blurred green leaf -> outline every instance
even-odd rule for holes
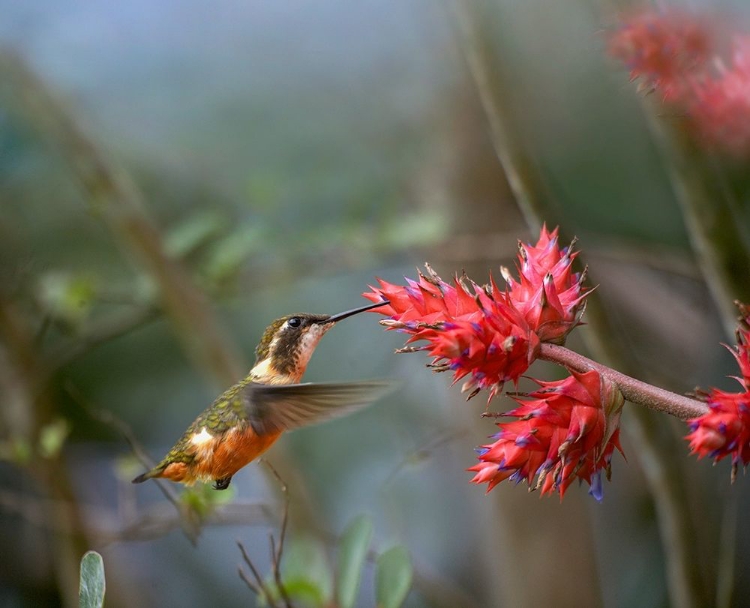
[[[373,526],[369,517],[365,515],[360,515],[351,522],[342,535],[339,546],[338,560],[337,599],[339,608],[351,608],[355,603],[360,583],[363,565],[367,556],[368,548],[372,538]]]
[[[175,257],[184,257],[211,239],[217,236],[226,228],[228,221],[224,215],[215,211],[203,211],[192,215],[178,225],[169,230],[165,238],[165,246],[169,254]]]
[[[252,208],[260,211],[264,211],[272,208],[280,198],[284,180],[284,176],[266,172],[258,175],[252,175],[247,182],[247,193],[249,202]]]
[[[50,272],[40,278],[37,290],[39,300],[42,306],[48,314],[73,326],[79,326],[88,315],[93,305],[96,294],[96,282],[93,277],[81,274],[77,275],[64,272]]]
[[[39,437],[39,451],[42,457],[47,458],[53,458],[57,456],[71,430],[68,422],[62,418],[58,419],[46,425],[41,429]]]
[[[412,246],[427,246],[437,243],[446,239],[450,233],[451,226],[446,215],[438,211],[433,211],[429,213],[416,213],[396,218],[385,226],[380,236],[380,244],[387,249],[399,249]]]
[[[282,564],[282,581],[287,594],[293,599],[314,606],[324,606],[330,603],[332,596],[332,574],[323,545],[319,542],[309,538],[304,537],[296,539],[285,548]]]
[[[101,608],[103,604],[106,586],[103,560],[100,554],[94,551],[88,551],[81,560],[80,571],[79,604],[79,608]]]
[[[377,557],[376,564],[376,603],[379,608],[399,608],[407,596],[411,586],[413,571],[409,554],[403,546],[397,545]]]
[[[222,491],[218,491],[213,488],[211,484],[199,484],[184,490],[180,496],[180,499],[183,504],[202,519],[208,515],[217,507],[232,501],[235,496],[235,488],[231,487]]]
[[[7,441],[0,442],[0,460],[8,461],[20,465],[25,465],[31,460],[32,452],[31,445],[26,439],[19,437],[14,437]]]
[[[219,282],[229,279],[238,272],[247,259],[262,248],[263,244],[262,235],[263,231],[262,227],[245,225],[216,243],[208,253],[203,264],[203,271],[210,279]]]
[[[114,467],[116,476],[123,481],[130,481],[137,475],[144,471],[144,465],[132,454],[124,454],[116,458]]]

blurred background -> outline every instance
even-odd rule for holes
[[[128,481],[142,470],[125,436],[159,459],[210,400],[248,371],[261,331],[276,317],[298,311],[336,313],[365,303],[359,296],[376,277],[399,283],[427,259],[444,278],[464,269],[479,282],[513,260],[517,239],[534,239],[498,159],[498,138],[473,65],[494,76],[490,86],[520,162],[528,162],[550,208],[548,222],[577,237],[611,328],[600,339],[622,354],[632,375],[678,392],[712,386],[734,391],[735,362],[719,342],[733,343],[701,274],[670,170],[627,70],[606,54],[606,35],[623,7],[604,2],[288,1],[216,1],[0,0],[0,401],[0,607],[75,605],[81,551],[94,548],[104,556],[108,606],[245,606],[257,601],[237,575],[239,538],[263,574],[270,572],[268,534],[277,531],[283,502],[277,483],[262,466],[250,465],[236,476],[228,495],[193,490],[170,504],[154,482],[134,487]],[[420,355],[391,354],[404,343],[397,333],[384,333],[372,315],[358,315],[336,327],[321,343],[304,378],[312,382],[391,377],[400,383],[397,392],[352,417],[287,435],[267,454],[290,488],[290,547],[297,542],[321,588],[336,569],[335,539],[356,515],[372,517],[376,553],[400,543],[411,555],[415,575],[406,606],[589,606],[746,605],[750,597],[750,533],[741,516],[750,509],[750,489],[743,475],[730,487],[728,462],[715,467],[688,455],[684,423],[654,414],[633,425],[632,405],[624,410],[626,461],[617,455],[600,505],[581,487],[571,487],[562,503],[505,483],[489,494],[469,483],[474,448],[494,432],[481,396],[467,404],[445,376],[432,376]],[[747,34],[750,10],[745,0],[675,3],[711,11]],[[728,160],[725,182],[744,222],[749,218],[747,164]],[[358,605],[373,605],[374,567],[366,565]],[[695,567],[679,596],[675,562]],[[659,502],[660,487],[677,497],[678,517]],[[560,378],[559,370],[536,362],[535,377]],[[588,326],[571,335],[570,346],[583,350]],[[511,407],[502,397],[490,409]]]

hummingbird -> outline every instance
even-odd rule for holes
[[[256,361],[248,375],[223,393],[204,411],[200,414],[166,456],[152,469],[133,479],[133,483],[140,483],[153,478],[164,478],[191,486],[197,481],[213,482],[216,490],[227,490],[235,473],[267,451],[284,432],[341,416],[368,405],[390,390],[390,384],[382,381],[372,381],[341,383],[300,383],[309,361],[322,336],[338,322],[351,316],[390,303],[386,300],[334,315],[302,313],[284,316],[271,323],[265,331],[256,349]]]

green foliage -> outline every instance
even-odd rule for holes
[[[106,587],[103,559],[100,554],[94,551],[89,551],[81,558],[80,573],[79,600],[79,608],[101,608],[103,604]]]
[[[228,221],[224,214],[211,210],[205,210],[191,215],[168,232],[165,236],[165,247],[168,253],[176,257],[182,257],[186,256],[216,237],[226,228]]]
[[[387,223],[380,236],[380,246],[387,250],[421,246],[425,247],[434,245],[448,238],[450,234],[451,226],[447,215],[438,211],[432,211],[428,214],[422,213],[416,213],[400,216]]]
[[[0,460],[11,462],[22,466],[29,463],[33,454],[31,444],[25,439],[21,437],[14,437],[8,440],[0,442]]]
[[[378,556],[376,563],[376,605],[380,608],[398,608],[406,598],[412,583],[413,570],[410,558],[405,548],[401,546],[395,546]]]
[[[235,490],[231,485],[228,489],[219,492],[213,489],[212,485],[208,484],[198,484],[195,486],[187,488],[180,494],[180,500],[190,513],[196,514],[199,519],[203,519],[213,512],[213,510],[222,505],[227,504],[235,498]]]
[[[308,537],[298,538],[289,543],[284,552],[281,569],[281,578],[286,594],[295,606],[299,605],[314,608],[323,608],[334,605],[338,608],[353,608],[357,603],[362,576],[362,571],[367,558],[373,533],[373,524],[368,516],[360,515],[349,524],[342,535],[339,543],[335,576],[335,590],[333,584],[334,572],[328,561],[325,547],[322,542]],[[376,596],[377,606],[383,608],[399,608],[408,594],[412,581],[412,567],[409,555],[405,548],[399,545],[378,556],[376,563]],[[269,576],[265,583],[273,604],[278,604],[281,596],[273,577]],[[265,605],[269,598],[259,598]]]
[[[206,257],[202,265],[202,273],[211,281],[219,283],[229,280],[237,274],[246,260],[263,247],[263,228],[256,225],[243,225],[220,240],[207,252]]]
[[[366,558],[370,542],[372,538],[373,528],[371,520],[366,515],[360,515],[349,524],[341,538],[339,545],[339,565],[336,591],[339,608],[351,608],[355,603],[360,583],[362,568]]]
[[[37,288],[37,296],[43,309],[53,318],[68,324],[73,328],[77,328],[86,320],[93,305],[97,291],[95,278],[87,274],[77,274],[70,272],[50,272],[40,277]]]
[[[0,460],[14,463],[20,466],[28,465],[35,455],[48,459],[57,457],[71,431],[70,424],[63,418],[57,418],[40,429],[38,440],[36,444],[23,437],[13,437],[5,441],[0,441]]]
[[[39,441],[39,453],[44,458],[53,458],[57,456],[62,448],[71,430],[68,422],[64,418],[59,418],[54,421],[46,425],[40,430]]]
[[[304,605],[317,607],[329,605],[332,595],[332,572],[326,556],[325,548],[321,543],[307,537],[303,537],[293,541],[285,551],[282,568],[282,579],[285,590],[289,597]]]

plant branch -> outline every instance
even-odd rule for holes
[[[146,213],[143,195],[130,175],[88,135],[71,113],[20,58],[3,52],[0,56],[0,71],[15,89],[23,110],[44,136],[59,149],[85,194],[88,205],[104,222],[118,241],[127,257],[136,261],[156,283],[163,308],[186,352],[200,370],[222,385],[233,383],[242,376],[244,369],[239,354],[220,326],[208,301],[192,281],[184,266],[166,253],[159,231]]]
[[[252,590],[259,596],[262,596],[271,607],[275,608],[277,605],[265,584],[257,569],[246,550],[242,542],[238,540],[237,544],[242,555],[243,560],[250,570],[256,582],[252,583],[247,576],[241,566],[238,567],[238,572],[240,577],[248,586]]]
[[[140,463],[147,469],[153,468],[154,463],[136,437],[129,425],[109,411],[96,407],[89,403],[77,388],[70,381],[66,381],[64,387],[69,396],[94,419],[112,428],[121,434]],[[158,487],[167,500],[181,513],[183,508],[178,495],[171,487],[155,478]]]
[[[562,346],[546,343],[541,345],[540,359],[560,364],[579,372],[584,372],[595,370],[612,382],[617,386],[627,401],[638,405],[642,405],[656,411],[667,413],[683,420],[699,417],[709,410],[708,406],[703,402],[662,389],[633,378],[590,359]]]
[[[88,325],[81,334],[77,336],[72,343],[62,345],[51,353],[48,357],[47,368],[49,373],[56,371],[82,356],[97,346],[122,336],[157,319],[160,313],[158,308],[151,306],[137,306],[104,318]]]
[[[540,186],[543,182],[538,177],[538,168],[522,145],[513,121],[509,119],[510,111],[508,97],[496,94],[498,90],[511,89],[511,84],[503,81],[503,75],[497,64],[490,59],[492,52],[488,39],[483,34],[479,21],[477,2],[473,0],[449,0],[454,19],[457,41],[473,80],[488,123],[493,147],[514,197],[528,227],[534,232],[540,229],[549,206],[549,198]]]
[[[476,2],[472,0],[455,0],[453,5],[459,26],[459,44],[468,64],[489,123],[492,140],[498,158],[529,228],[535,233],[545,220],[553,225],[565,223],[549,192],[547,185],[522,148],[522,140],[514,130],[514,122],[505,91],[511,90],[511,86],[502,87],[496,80],[498,71],[491,66],[498,61],[488,50],[489,46],[482,36]],[[687,500],[685,488],[671,454],[668,441],[664,441],[665,429],[656,428],[648,410],[635,408],[623,424],[637,445],[637,451],[654,500],[667,562],[667,578],[671,599],[676,605],[697,606],[705,595],[698,566],[701,557],[694,541],[694,526],[685,507]],[[617,334],[599,293],[595,292],[588,297],[587,318],[589,331],[584,334],[587,346],[600,360],[620,369],[632,368],[632,364],[614,344],[611,336]]]
[[[93,213],[100,217],[119,243],[127,259],[133,259],[158,286],[160,305],[184,351],[195,367],[218,386],[225,387],[235,383],[245,375],[247,368],[235,344],[223,329],[208,299],[195,283],[184,265],[168,254],[158,229],[146,212],[143,194],[129,173],[104,150],[95,139],[89,136],[71,111],[57,98],[52,89],[31,70],[21,58],[8,52],[0,52],[0,75],[13,90],[18,100],[18,109],[41,134],[59,149],[86,196],[86,202]],[[306,505],[297,518],[300,525],[313,526],[314,511],[311,506],[305,480],[298,474],[283,446],[277,446],[274,453],[277,464],[296,489],[296,499]]]
[[[290,499],[287,485],[273,466],[269,461],[263,459],[262,461],[279,483],[284,499],[284,508],[280,527],[278,547],[272,533],[269,534],[270,538],[269,540],[271,552],[272,570],[275,582],[286,608],[293,608],[290,598],[289,598],[282,580],[280,567],[287,529]]]

